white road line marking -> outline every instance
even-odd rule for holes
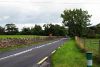
[[[40,61],[36,64],[40,64],[39,65],[41,64],[47,59],[49,58],[47,57],[44,58]]]
[[[7,56],[2,58],[0,58],[0,60],[2,60],[12,57],[20,55],[33,50],[34,49],[28,49],[30,50],[21,51],[23,52],[16,53],[12,55]]]
[[[63,39],[63,38],[57,41],[54,41],[54,42],[43,45],[32,48],[21,52],[10,55],[9,55],[5,57],[0,58],[0,61],[5,59],[9,58],[23,54],[31,51],[34,49],[40,48],[46,46],[57,42]]]
[[[60,48],[62,47],[57,47]]]
[[[51,53],[53,54],[57,51],[55,50]]]

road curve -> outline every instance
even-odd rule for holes
[[[0,67],[35,67],[36,64],[43,58],[52,54],[50,53],[60,46],[66,41],[66,38],[62,38],[62,39],[49,43],[37,46],[33,46],[28,48],[21,49],[14,51],[6,53],[2,53],[4,54],[0,53]]]

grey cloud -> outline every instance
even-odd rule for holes
[[[4,20],[0,20],[0,24],[12,23],[19,24],[30,24],[28,23],[32,24],[43,23],[55,22],[59,22],[61,20],[59,19],[60,15],[59,12],[53,11],[43,11],[40,13],[31,12],[31,11],[28,13],[24,13],[20,11],[13,7],[0,7],[0,16],[10,16],[10,18]],[[8,10],[8,8],[9,8],[9,9]]]

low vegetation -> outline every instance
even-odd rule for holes
[[[0,39],[13,38],[31,38],[40,37],[42,36],[32,35],[0,35]]]
[[[55,40],[56,39],[58,39],[62,37],[52,36],[53,37],[47,36],[37,36],[33,35],[35,36],[31,35],[3,35],[1,36],[0,37],[0,52],[5,51],[11,50],[24,47],[31,46],[35,44],[43,43]]]
[[[52,67],[86,67],[87,65],[86,66],[87,62],[86,64],[87,61],[84,53],[81,53],[81,52],[79,48],[78,49],[74,40],[70,40],[67,42],[65,42],[63,46],[59,49],[58,50],[52,57]],[[95,67],[100,67],[100,65],[94,64],[92,65]]]
[[[84,38],[78,37],[77,36],[76,41],[79,47],[85,51],[92,52],[94,57],[95,56],[96,56],[100,54],[100,40],[95,38]]]
[[[27,47],[38,44],[42,44],[47,42],[49,41],[44,41],[46,42],[37,42],[27,45],[22,44],[20,45],[16,45],[4,48],[0,48],[0,52],[4,52],[17,49],[19,48],[23,48]]]
[[[100,53],[99,48],[99,39],[85,39],[85,48],[89,49],[87,50],[93,52],[93,55],[96,55]]]
[[[4,52],[17,49],[19,48],[23,48],[35,45],[40,45],[46,43],[51,42],[57,39],[56,37],[55,39],[49,40],[51,39],[39,41],[28,43],[30,44],[22,44],[24,43],[20,44],[14,44],[16,45],[12,44],[14,45],[11,44],[11,46],[7,46],[5,45],[4,47],[0,47],[0,52]],[[0,45],[1,45],[1,44],[0,43]],[[6,46],[6,47],[5,48],[5,46]]]

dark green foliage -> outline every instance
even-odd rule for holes
[[[95,27],[96,29],[95,28],[96,34],[100,34],[100,23],[96,25]]]
[[[4,28],[0,26],[0,35],[5,34],[5,29]]]
[[[23,27],[23,28],[19,33],[19,31],[15,24],[6,24],[5,27],[6,28],[4,28],[0,26],[0,34],[1,34],[5,35],[3,34],[10,35],[42,35],[47,36],[51,34],[54,36],[65,36],[67,33],[67,29],[63,26],[58,25],[56,24],[57,25],[51,24],[44,24],[43,28],[44,27],[44,29],[42,29],[42,27],[39,25],[34,25],[36,26],[29,28],[31,27]]]
[[[43,25],[44,29],[44,35],[54,34],[51,32],[54,32],[54,25],[50,24],[45,24]]]
[[[93,26],[87,27],[86,32],[88,32],[84,35],[88,38],[100,38],[100,27],[98,25],[97,27],[98,23],[97,25]]]
[[[45,24],[43,25],[44,29],[44,31],[40,25],[36,25],[30,29],[31,28],[23,28],[21,32],[19,32],[23,35],[40,35],[49,36],[47,35],[52,34],[54,36],[65,36],[67,33],[67,31],[65,27],[61,26],[56,24],[57,25],[49,24]]]
[[[43,28],[44,26],[44,35],[48,35],[51,34],[55,36],[65,36],[67,33],[67,29],[63,26],[58,25],[56,24],[57,25],[49,24],[44,24]]]
[[[34,28],[31,28],[31,31],[33,35],[42,35],[43,34],[42,31],[43,31],[41,26],[39,25],[35,25]]]
[[[87,31],[88,29],[87,36],[89,38],[100,38],[100,22],[99,24],[92,26],[88,27],[88,28]]]
[[[20,33],[20,34],[25,35],[30,35],[31,33],[31,29],[30,28],[26,28],[24,27]]]
[[[18,33],[18,29],[15,24],[6,24],[5,27],[5,33],[8,35],[14,35]]]
[[[87,37],[90,38],[95,38],[96,35],[95,30],[89,29],[88,28]]]
[[[63,14],[61,14],[61,16],[63,19],[63,24],[66,26],[68,26],[68,32],[69,36],[73,36],[71,37],[76,36],[82,36],[83,35],[85,31],[87,26],[91,24],[88,23],[90,22],[89,17],[90,19],[91,15],[89,15],[87,11],[83,11],[82,9],[75,9],[71,10],[64,10]]]

